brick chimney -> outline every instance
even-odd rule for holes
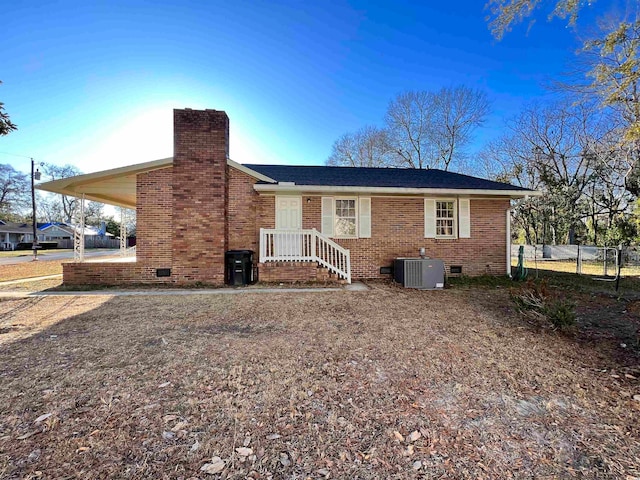
[[[229,149],[229,119],[225,111],[207,110],[175,109],[174,114],[173,202],[173,227],[172,244],[172,276],[176,283],[187,283],[200,282],[216,284],[224,284],[224,258],[228,245],[228,177],[227,160]]]

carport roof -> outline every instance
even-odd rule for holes
[[[128,166],[41,183],[35,187],[42,190],[69,196],[81,197],[84,193],[85,199],[127,208],[136,208],[136,175],[170,167],[173,163],[173,157],[161,159]],[[228,164],[255,177],[260,181],[273,182],[271,178],[228,159]]]

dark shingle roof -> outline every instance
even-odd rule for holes
[[[526,189],[508,184],[460,174],[433,169],[425,170],[398,168],[376,168],[354,167],[267,165],[266,165],[246,164],[246,167],[265,175],[279,182],[293,182],[297,185],[330,186],[375,187],[423,188],[468,189],[516,191],[528,191]]]
[[[6,221],[2,223],[4,224],[0,224],[0,232],[5,233],[31,233],[33,228],[32,224],[11,222],[6,222]]]

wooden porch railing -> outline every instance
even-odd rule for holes
[[[260,231],[260,263],[276,261],[315,261],[351,284],[350,252],[319,232],[315,229],[305,230],[262,229]]]

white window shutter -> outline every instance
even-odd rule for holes
[[[322,197],[321,205],[322,209],[321,216],[321,233],[329,237],[333,237],[334,217],[334,201],[333,197]]]
[[[424,220],[425,224],[424,233],[425,238],[435,238],[436,234],[436,203],[434,199],[425,198],[424,203]]]
[[[460,198],[458,202],[459,208],[459,218],[458,222],[459,226],[459,238],[471,238],[470,217],[470,199],[466,198]]]
[[[371,238],[371,198],[367,197],[363,197],[359,199],[359,238]]]

